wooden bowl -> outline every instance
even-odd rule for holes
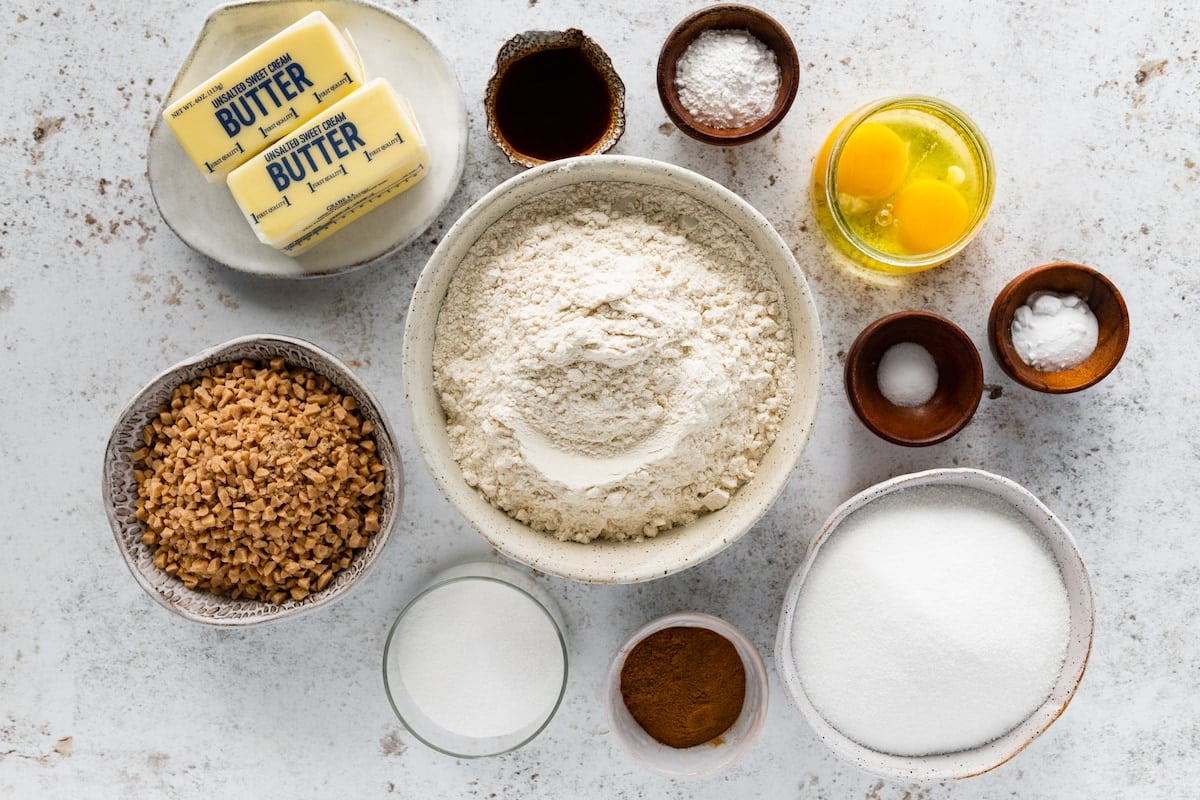
[[[1020,384],[1037,391],[1055,394],[1071,393],[1094,385],[1110,373],[1122,358],[1128,342],[1130,330],[1129,313],[1122,295],[1108,278],[1090,267],[1067,262],[1055,262],[1031,269],[1013,279],[1001,291],[992,305],[987,326],[990,348],[996,360],[1007,375]],[[1024,363],[1013,345],[1011,331],[1014,315],[1031,294],[1038,291],[1078,294],[1087,302],[1098,322],[1099,334],[1096,348],[1084,362],[1070,369],[1054,372],[1042,372]]]
[[[983,390],[983,369],[978,350],[970,339],[958,326],[941,316],[925,311],[904,311],[885,316],[866,327],[854,341],[846,357],[845,382],[849,402],[864,425],[874,433],[887,441],[904,446],[927,446],[947,440],[965,427],[977,409]],[[876,379],[880,361],[891,346],[904,342],[913,342],[925,348],[935,360],[938,372],[937,388],[932,398],[922,406],[907,407],[894,405],[882,393]]]
[[[730,146],[753,141],[773,129],[786,115],[796,95],[799,81],[799,61],[796,49],[786,29],[772,17],[753,7],[735,4],[720,4],[703,9],[682,20],[669,34],[660,52],[657,68],[657,83],[660,99],[669,117],[678,128],[693,138],[711,144]],[[716,128],[698,121],[679,100],[676,83],[676,67],[679,58],[703,31],[728,29],[746,30],[774,52],[780,71],[780,87],[773,107],[766,115],[751,123],[737,128]]]

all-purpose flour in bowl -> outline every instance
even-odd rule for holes
[[[614,182],[586,182],[548,192],[508,212],[477,240],[455,272],[438,317],[433,353],[434,384],[446,414],[449,442],[466,481],[515,519],[565,540],[622,539],[653,535],[719,509],[754,475],[758,462],[773,442],[791,399],[795,356],[780,283],[747,235],[723,215],[684,194],[648,186]]]

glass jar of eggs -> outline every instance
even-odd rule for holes
[[[913,95],[880,100],[856,110],[837,125],[826,140],[814,165],[812,195],[817,222],[836,252],[858,266],[890,273],[916,272],[937,266],[960,252],[977,234],[988,214],[994,193],[994,168],[989,147],[980,131],[961,110],[934,98]]]

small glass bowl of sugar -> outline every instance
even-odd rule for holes
[[[551,597],[529,576],[512,567],[488,562],[471,562],[444,571],[404,607],[392,627],[384,649],[383,670],[385,688],[393,710],[413,736],[431,748],[455,757],[470,758],[503,754],[525,745],[543,730],[557,711],[566,689],[567,653],[561,614]]]

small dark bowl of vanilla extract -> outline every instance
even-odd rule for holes
[[[564,31],[536,31],[519,34],[506,42],[498,54],[495,71],[488,85],[485,103],[489,135],[514,165],[529,167],[568,157],[606,152],[617,142],[625,129],[624,86],[607,55],[595,42],[575,28]]]

